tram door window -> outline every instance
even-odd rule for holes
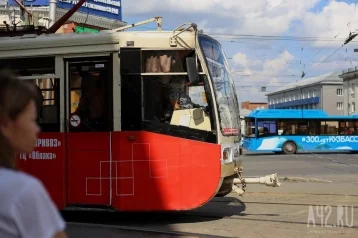
[[[111,92],[112,78],[110,62],[106,60],[94,60],[96,61],[82,62],[71,62],[69,65],[69,86],[70,90],[69,99],[69,109],[70,121],[69,125],[70,131],[85,132],[91,132],[110,131],[112,128]]]

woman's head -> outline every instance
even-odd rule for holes
[[[0,167],[6,167],[10,168],[14,167],[15,157],[15,153],[19,152],[22,153],[30,153],[33,149],[39,132],[39,128],[37,124],[36,93],[34,89],[30,85],[23,82],[16,78],[10,73],[6,71],[0,71]]]

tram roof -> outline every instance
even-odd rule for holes
[[[183,32],[178,36],[177,47],[171,47],[169,39],[173,34],[173,31],[130,31],[112,32],[109,30],[104,30],[96,33],[79,33],[57,34],[59,33],[35,35],[37,34],[26,34],[22,36],[8,37],[0,37],[0,58],[27,56],[32,56],[26,51],[33,50],[39,50],[43,49],[47,55],[52,54],[57,54],[76,53],[71,51],[67,52],[65,48],[72,47],[76,47],[80,48],[91,47],[84,52],[103,52],[103,50],[114,51],[119,50],[120,47],[155,48],[194,48],[195,44],[194,36],[196,32],[188,31]],[[37,52],[36,55],[46,54],[41,52]],[[128,46],[129,41],[135,45]],[[52,47],[52,51],[47,50]]]
[[[246,118],[269,119],[320,119],[335,120],[339,120],[358,119],[358,114],[349,116],[344,116],[328,115],[325,111],[316,109],[261,109],[259,110],[255,110],[250,113]]]

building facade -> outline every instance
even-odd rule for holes
[[[268,103],[266,102],[256,102],[246,101],[241,103],[241,109],[253,110],[258,109],[266,109],[268,107]]]
[[[241,135],[245,135],[246,132],[246,128],[245,117],[251,113],[252,111],[253,110],[245,109],[241,109],[240,112],[240,127]]]
[[[356,68],[350,68],[346,70],[343,70],[341,75],[340,76],[343,80],[343,87],[344,103],[343,107],[344,113],[344,115],[347,115],[358,114],[357,111],[356,107],[358,104],[358,95],[357,97],[358,89],[358,66],[354,67]]]
[[[87,0],[72,16],[65,25],[71,24],[72,28],[69,30],[64,26],[59,29],[57,33],[92,31],[96,31],[104,29],[111,29],[121,27],[126,25],[126,23],[122,21],[122,11],[121,0]],[[14,26],[29,25],[42,26],[49,28],[50,24],[49,15],[49,0],[18,0],[31,12],[32,16],[29,18],[27,14],[22,12],[20,8],[14,0],[0,0],[0,28],[6,27],[5,22],[12,27]],[[65,13],[75,5],[79,1],[63,0],[57,0],[56,15],[55,21],[59,20]]]
[[[339,76],[341,72],[333,72],[314,77],[301,80],[297,82],[291,83],[271,93],[267,94],[269,106],[270,109],[322,109],[329,115],[344,115],[344,110],[343,106],[344,102],[343,91],[343,80]]]

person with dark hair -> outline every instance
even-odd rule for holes
[[[42,115],[42,111],[44,99],[42,92],[40,88],[36,83],[36,80],[25,80],[25,82],[27,82],[33,86],[36,91],[36,97],[37,95],[36,101],[38,116],[38,121],[41,119]],[[18,74],[20,76],[32,76],[31,72],[27,70],[20,70]]]
[[[3,71],[0,74],[0,238],[24,237],[35,238],[63,238],[67,237],[64,231],[65,227],[65,223],[40,180],[16,169],[16,153],[29,153],[33,151],[39,131],[40,131],[37,122],[36,102],[37,96],[34,88],[16,78],[9,72]]]

